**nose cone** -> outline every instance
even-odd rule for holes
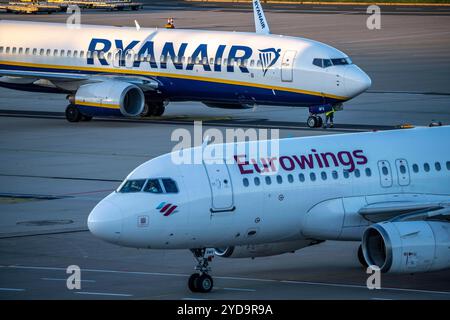
[[[97,237],[109,242],[117,243],[120,237],[122,230],[122,216],[120,208],[111,203],[107,201],[103,200],[92,210],[88,217],[88,222],[87,220],[88,227],[91,233]]]
[[[355,65],[350,65],[345,72],[344,76],[345,86],[347,93],[348,97],[354,97],[360,94],[365,91],[370,87],[372,82],[369,76],[365,72]]]

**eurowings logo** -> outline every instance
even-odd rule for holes
[[[261,63],[264,77],[269,68],[273,66],[278,60],[280,56],[280,53],[281,49],[269,48],[267,49],[262,49],[264,50],[259,49],[259,56]]]
[[[176,208],[177,208],[177,205],[174,205],[170,203],[162,202],[155,208],[158,210],[162,213],[165,215],[163,216],[168,216],[174,213]]]

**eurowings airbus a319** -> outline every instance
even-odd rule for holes
[[[123,246],[156,249],[190,249],[198,261],[197,270],[189,279],[189,287],[192,291],[209,292],[213,286],[209,265],[212,256],[235,258],[270,256],[290,252],[328,240],[361,241],[358,257],[363,265],[378,266],[383,272],[412,273],[431,271],[450,268],[450,149],[448,145],[450,127],[422,128],[277,140],[279,152],[278,156],[254,157],[248,150],[262,150],[267,141],[258,141],[200,147],[183,150],[183,154],[190,155],[198,152],[202,155],[212,154],[208,147],[223,151],[224,158],[217,157],[212,161],[206,157],[198,164],[178,164],[177,153],[164,154],[143,164],[130,173],[121,185],[94,208],[88,218],[88,227],[94,235],[104,240]]]
[[[371,79],[342,52],[326,44],[302,38],[271,34],[259,0],[253,1],[256,33],[173,29],[158,29],[140,28],[136,22],[136,28],[83,25],[78,29],[66,24],[4,21],[0,23],[0,86],[14,89],[41,92],[66,93],[69,103],[66,109],[66,120],[73,122],[90,120],[94,116],[162,116],[169,101],[199,101],[210,107],[238,109],[252,107],[256,105],[273,105],[299,107],[309,107],[310,115],[307,122],[310,127],[318,127],[323,123],[320,114],[332,109],[341,111],[343,103],[365,91],[371,84]]]

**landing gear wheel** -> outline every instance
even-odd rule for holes
[[[193,292],[199,292],[197,284],[197,281],[201,274],[195,273],[191,275],[188,281],[188,285],[189,289]]]
[[[321,116],[316,116],[317,120],[317,126],[318,128],[322,127],[323,123],[323,120]]]
[[[196,284],[198,292],[207,293],[211,291],[213,287],[213,281],[212,277],[207,274],[201,274],[196,280]]]
[[[362,249],[362,245],[359,245],[357,254],[358,258],[359,261],[362,267],[367,268],[368,266],[364,257]]]
[[[316,116],[309,116],[307,120],[307,124],[309,128],[313,128],[317,127],[318,120]]]
[[[71,105],[68,105],[65,111],[65,115],[67,120],[70,122],[78,122],[82,119],[82,115],[78,108],[74,105],[70,104]]]
[[[153,114],[155,116],[162,116],[165,110],[165,106],[163,105],[158,105],[157,109],[156,107]]]

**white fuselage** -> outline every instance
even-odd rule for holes
[[[347,55],[332,47],[312,40],[285,36],[237,32],[166,29],[137,29],[128,27],[84,26],[79,29],[71,29],[66,24],[0,21],[0,71],[5,75],[27,77],[31,81],[21,84],[25,88],[39,78],[50,79],[51,85],[65,92],[76,92],[81,85],[99,80],[95,76],[124,76],[124,82],[128,77],[157,80],[159,94],[166,100],[191,100],[207,102],[220,102],[238,104],[266,104],[300,106],[309,106],[341,103],[365,91],[371,84],[370,78],[348,59]],[[3,83],[15,81],[3,78]],[[69,76],[66,80],[60,77],[65,74]],[[84,77],[77,81],[76,76]],[[52,79],[52,74],[59,76]]]
[[[227,154],[224,158],[227,163],[215,164],[177,164],[172,161],[174,154],[166,154],[146,162],[134,170],[119,188],[99,203],[89,215],[88,224],[92,233],[104,239],[125,246],[152,248],[202,248],[301,240],[306,238],[321,240],[360,240],[363,231],[371,223],[359,214],[360,208],[376,203],[407,202],[433,202],[448,201],[450,194],[450,150],[448,146],[450,127],[439,127],[301,138],[279,139],[279,154],[270,161],[266,159],[250,159],[245,152]],[[177,187],[174,193],[165,192],[161,193],[121,191],[123,186],[129,181],[165,178],[174,181]],[[266,141],[242,143],[245,148],[256,147]],[[187,155],[199,148],[186,150]],[[228,145],[215,145],[225,149]]]

